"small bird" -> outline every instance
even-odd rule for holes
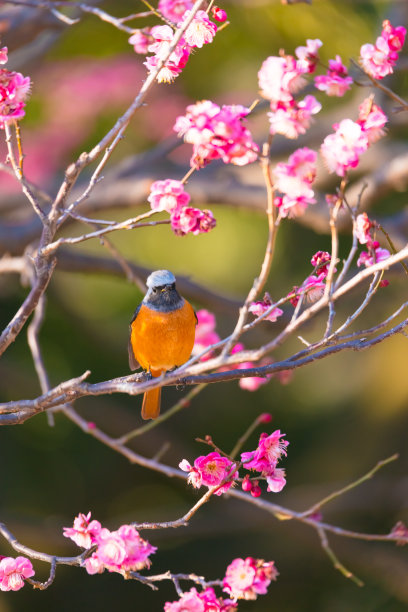
[[[141,367],[155,377],[160,375],[185,363],[189,358],[193,349],[197,319],[195,312],[190,303],[181,297],[176,289],[174,274],[167,270],[159,270],[152,273],[147,279],[146,283],[148,290],[143,300],[136,309],[130,324],[130,334],[128,346],[130,370],[134,370]],[[161,387],[145,392],[143,400],[141,415],[143,419],[155,419],[160,415]]]

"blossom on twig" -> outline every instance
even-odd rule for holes
[[[258,595],[267,593],[267,589],[272,580],[276,580],[278,573],[273,561],[267,563],[262,559],[256,559],[252,557],[247,557],[246,559],[238,558],[234,559],[231,564],[227,567],[226,574],[223,581],[224,590],[234,599],[256,600]]]
[[[35,573],[31,562],[28,558],[21,556],[15,557],[17,558],[7,557],[0,558],[0,591],[19,591],[24,585],[24,579],[32,577]]]
[[[238,478],[238,472],[234,470],[237,464],[226,457],[221,456],[219,452],[215,451],[205,456],[200,456],[195,459],[193,467],[185,458],[179,464],[180,469],[189,473],[188,480],[195,488],[199,488],[203,485],[210,487],[220,486],[214,493],[218,496],[227,491],[233,484],[234,479]]]

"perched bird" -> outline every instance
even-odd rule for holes
[[[177,293],[175,284],[176,280],[171,271],[159,270],[151,273],[146,282],[148,290],[144,298],[135,311],[130,324],[130,334],[128,346],[130,370],[134,370],[141,367],[155,377],[185,363],[189,358],[193,349],[197,319],[193,307]],[[142,419],[156,419],[160,412],[161,388],[147,391],[144,395],[142,407]]]

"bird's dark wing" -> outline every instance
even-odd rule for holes
[[[131,342],[131,326],[133,322],[136,318],[140,310],[141,306],[141,304],[139,304],[134,313],[132,318],[130,322],[130,329],[128,343],[128,348],[129,366],[132,371],[133,371],[141,367],[137,360],[136,360]]]

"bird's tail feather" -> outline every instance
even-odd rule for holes
[[[144,394],[142,406],[142,410],[141,417],[146,420],[150,419],[154,419],[158,417],[160,413],[161,397],[161,387],[159,387],[148,391]]]

